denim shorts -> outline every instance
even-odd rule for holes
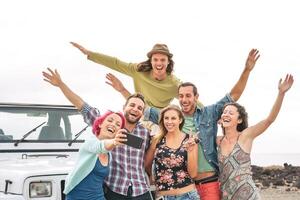
[[[191,191],[180,195],[169,195],[163,196],[163,199],[166,200],[200,200],[200,198],[196,189],[195,189]]]

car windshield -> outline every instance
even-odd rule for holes
[[[63,106],[41,105],[6,105],[0,104],[0,142],[6,141],[5,142],[21,140],[25,136],[25,140],[50,141],[69,141],[75,138],[76,134],[86,127],[87,123],[84,123],[83,118],[79,112],[72,106]],[[82,133],[80,137],[76,140],[81,140],[86,139],[86,134]],[[91,131],[89,127],[85,132]]]

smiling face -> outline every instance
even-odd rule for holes
[[[137,123],[140,119],[142,117],[145,105],[143,101],[139,98],[133,97],[127,101],[126,105],[124,105],[123,109],[125,117],[127,123],[132,124],[133,124]]]
[[[181,131],[184,124],[184,118],[183,114],[180,109],[179,106],[173,105],[172,104],[166,107],[161,110],[159,120],[159,124],[158,122],[161,131],[156,138],[160,138],[159,140],[165,135],[169,132],[172,132]]]
[[[163,77],[167,76],[167,67],[169,63],[169,61],[168,56],[160,53],[156,53],[152,55],[151,58],[152,72],[154,77]]]
[[[223,109],[223,112],[220,119],[220,123],[221,123],[223,128],[231,127],[235,127],[237,131],[241,132],[248,127],[248,115],[244,107],[239,104],[235,102],[231,102],[231,103],[226,104]]]
[[[108,115],[100,125],[99,123],[100,133],[98,136],[99,139],[110,139],[114,138],[116,133],[122,126],[122,121],[121,117],[117,114],[115,113],[111,113],[113,114]]]
[[[180,118],[178,111],[174,110],[170,110],[166,111],[162,117],[163,117],[163,123],[164,127],[167,132],[173,132],[180,131],[180,129],[179,127],[182,122],[182,118]]]
[[[195,95],[194,93],[193,86],[183,86],[185,87],[180,87],[178,91],[178,99],[183,113],[188,116],[192,116],[195,111],[196,106],[197,104],[198,94]]]
[[[225,107],[221,116],[221,121],[222,127],[226,129],[226,128],[231,127],[238,127],[236,126],[243,121],[240,119],[239,118],[239,113],[237,107],[236,107],[232,105],[229,105]]]

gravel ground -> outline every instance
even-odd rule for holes
[[[275,188],[277,189],[271,188],[261,190],[260,195],[261,193],[262,200],[300,200],[300,190],[296,191],[286,191],[284,187],[279,187],[281,188]]]

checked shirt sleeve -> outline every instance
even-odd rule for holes
[[[89,125],[92,126],[96,118],[100,116],[100,111],[96,108],[90,106],[90,105],[86,103],[85,102],[81,111],[80,111],[83,117],[85,122]]]

